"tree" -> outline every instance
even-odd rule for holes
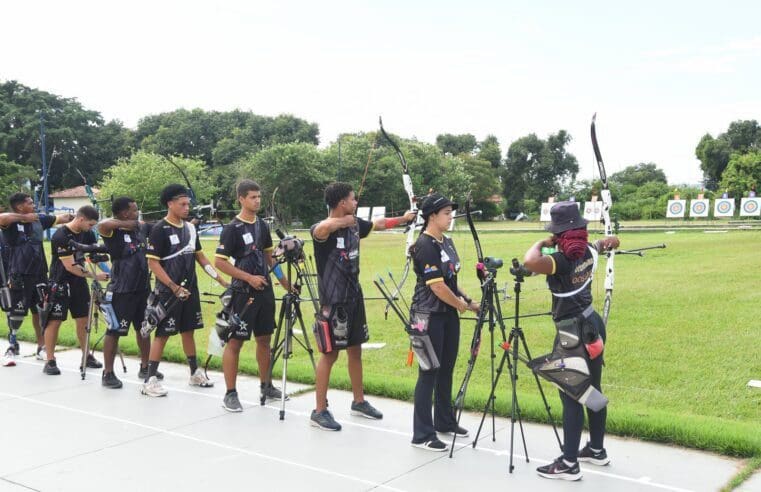
[[[478,144],[478,150],[477,154],[478,158],[489,162],[493,168],[497,169],[501,166],[502,162],[501,149],[497,137],[493,135],[488,135],[483,141]]]
[[[40,116],[44,121],[46,142],[47,160],[53,162],[48,174],[50,190],[81,184],[81,179],[74,169],[79,170],[92,181],[99,180],[104,170],[119,159],[129,154],[131,145],[131,132],[118,121],[105,122],[99,113],[85,108],[73,98],[65,98],[25,86],[15,81],[0,83],[0,152],[4,153],[10,161],[37,169],[41,169]]]
[[[666,176],[663,170],[659,169],[655,163],[640,163],[636,165],[629,166],[622,170],[611,175],[610,179],[622,185],[631,185],[639,187],[649,182],[653,181],[666,184],[667,182]]]
[[[506,200],[506,212],[519,212],[525,209],[526,200],[534,201],[537,205],[549,196],[557,194],[566,182],[573,179],[578,172],[578,164],[576,158],[565,149],[571,138],[565,130],[561,130],[557,133],[549,135],[547,140],[542,140],[532,133],[513,142],[509,147],[503,173],[503,194]]]
[[[743,197],[751,188],[751,186],[758,186],[761,181],[761,150],[756,150],[743,154],[733,154],[725,171],[722,176],[721,187],[722,190],[727,190],[732,197]]]
[[[732,154],[743,154],[761,149],[761,128],[756,120],[738,120],[730,124],[727,132],[721,134],[715,139],[709,134],[704,135],[696,148],[696,156],[701,162],[701,168],[704,174],[707,188],[715,190],[722,178],[723,173],[729,163]]]
[[[441,134],[436,137],[436,144],[441,150],[442,153],[447,154],[448,153],[452,155],[467,154],[473,153],[476,149],[477,143],[475,136],[468,134],[452,135],[454,134]]]
[[[279,219],[289,225],[293,220],[298,219],[307,226],[325,217],[323,191],[328,182],[333,178],[325,173],[324,156],[314,145],[306,143],[276,144],[248,157],[238,164],[238,176],[256,180],[262,187],[265,196],[278,187],[277,202],[277,211]]]
[[[37,177],[36,171],[32,168],[28,166],[22,166],[9,161],[4,154],[0,154],[0,190],[1,204],[3,208],[8,208],[8,197],[12,194],[18,192],[23,192],[30,193],[30,183],[33,183]]]
[[[160,191],[168,184],[177,183],[187,186],[185,180],[175,167],[164,156],[143,151],[138,151],[128,158],[123,158],[115,165],[109,168],[103,181],[100,185],[100,198],[108,197],[131,196],[144,214],[163,210],[164,208],[159,202]],[[201,160],[184,158],[180,156],[176,156],[171,159],[183,169],[189,179],[200,205],[207,203],[214,197],[215,189],[207,178],[208,174],[207,168]],[[157,219],[161,215],[151,215],[145,218]]]

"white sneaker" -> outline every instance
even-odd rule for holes
[[[144,395],[154,397],[161,397],[166,396],[168,392],[163,386],[159,380],[155,376],[151,376],[148,381],[141,386],[141,393]]]
[[[189,380],[189,386],[198,386],[204,388],[210,388],[214,386],[214,383],[207,378],[203,371],[198,367],[191,376]]]
[[[11,367],[16,366],[16,361],[15,363],[16,355],[10,346],[2,358],[2,365],[6,367]]]
[[[36,360],[42,361],[46,361],[47,359],[46,352],[44,347],[38,347],[38,349],[35,356]]]

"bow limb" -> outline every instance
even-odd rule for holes
[[[165,156],[168,162],[174,166],[177,169],[184,179],[187,185],[188,189],[188,193],[192,208],[197,208],[197,198],[190,181],[187,175],[183,169],[169,156]]]
[[[417,199],[414,192],[411,178],[408,171],[408,165],[405,157],[397,143],[390,137],[383,127],[382,118],[379,118],[380,131],[384,137],[394,149],[400,161],[402,168],[402,175],[403,187],[408,197],[410,210],[417,213]],[[406,243],[405,254],[406,260],[403,273],[394,293],[391,297],[396,298],[400,293],[403,285],[409,274],[412,260],[412,256],[410,250],[415,241],[414,237],[416,226],[422,226],[422,217],[416,213],[416,219],[408,223],[405,229],[406,237]],[[391,306],[389,302],[386,306],[384,313],[386,317]]]
[[[597,139],[595,122],[596,120],[596,112],[593,116],[591,126],[591,137],[594,152],[600,174],[602,185],[601,195],[603,204],[602,216],[602,220],[606,237],[613,236],[612,225],[610,217],[610,212],[612,205],[612,200],[604,164]],[[604,323],[607,326],[612,300],[615,276],[614,271],[614,265],[615,255],[613,251],[606,251],[606,275],[604,285],[606,290],[602,316]]]

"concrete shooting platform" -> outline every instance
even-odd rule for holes
[[[521,490],[542,491],[654,491],[719,490],[738,470],[742,461],[703,452],[609,436],[605,444],[612,463],[604,468],[582,463],[583,479],[578,482],[552,481],[537,476],[535,467],[548,463],[560,454],[550,426],[523,423],[531,463],[526,462],[517,423],[515,436],[514,473],[508,474],[510,419],[497,418],[495,441],[489,419],[474,450],[471,438],[458,439],[454,457],[410,447],[413,404],[371,396],[367,397],[385,416],[378,422],[350,415],[350,392],[329,390],[330,408],[344,429],[339,432],[322,431],[309,425],[309,415],[315,403],[312,388],[289,382],[287,392],[299,392],[286,403],[285,420],[279,420],[280,402],[272,402],[260,407],[258,379],[240,375],[237,387],[245,410],[234,415],[221,408],[224,385],[221,372],[209,373],[216,386],[206,390],[188,386],[188,366],[163,362],[160,367],[170,394],[164,398],[150,398],[139,394],[138,359],[127,358],[128,374],[123,374],[117,357],[117,375],[125,384],[119,391],[100,386],[100,370],[89,370],[86,380],[81,380],[78,371],[80,352],[72,348],[57,353],[61,376],[42,375],[42,362],[34,360],[32,344],[22,344],[22,355],[15,367],[0,367],[0,416],[4,425],[0,450],[0,491],[168,491],[255,490],[408,491]],[[475,436],[481,414],[464,413],[462,423]],[[743,485],[742,491],[761,491],[761,479],[757,475]]]

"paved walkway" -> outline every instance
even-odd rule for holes
[[[233,415],[220,408],[224,387],[220,373],[209,374],[217,384],[213,389],[189,388],[187,366],[161,363],[170,393],[166,398],[152,399],[139,395],[138,360],[128,359],[128,374],[118,374],[125,384],[122,390],[109,390],[100,386],[100,371],[92,370],[83,382],[78,375],[79,351],[66,349],[57,355],[63,374],[55,378],[41,374],[42,363],[29,356],[19,360],[17,367],[0,367],[0,416],[4,425],[0,450],[0,491],[130,491],[293,490],[359,491],[364,490],[417,491],[512,490],[553,491],[652,491],[717,490],[737,472],[740,461],[707,453],[610,436],[605,443],[613,464],[603,467],[581,464],[584,477],[579,483],[551,481],[536,476],[535,467],[547,463],[559,454],[552,430],[544,425],[524,424],[530,462],[526,462],[516,425],[515,473],[508,474],[509,419],[497,419],[495,441],[489,426],[473,449],[470,438],[459,440],[452,460],[446,454],[423,451],[410,446],[412,404],[370,396],[371,402],[385,414],[380,422],[349,416],[351,393],[330,390],[331,409],[344,429],[336,434],[309,427],[309,413],[315,404],[312,388],[290,383],[287,391],[303,391],[286,403],[285,420],[279,420],[279,404],[258,405],[258,379],[241,376],[238,386],[245,412]],[[474,434],[481,415],[465,414],[462,423]],[[754,477],[742,490],[761,491],[761,477]],[[32,354],[33,346],[23,343],[22,354]]]

